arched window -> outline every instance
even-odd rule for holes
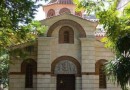
[[[59,31],[59,43],[74,43],[74,33],[72,28],[68,26],[63,26]]]
[[[25,88],[33,88],[33,75],[36,74],[37,70],[37,63],[33,60],[30,59],[28,60],[23,61],[22,65],[21,66],[21,72],[25,74]]]
[[[69,43],[69,31],[65,31],[64,34],[64,43]]]
[[[95,65],[95,70],[97,71],[95,71],[98,76],[99,74],[99,88],[106,88],[107,87],[106,82],[106,76],[104,70],[104,64],[108,61],[104,60],[100,60],[98,61],[97,61]]]
[[[47,14],[47,17],[51,17],[55,15],[55,11],[52,9],[50,9]]]
[[[59,14],[67,13],[71,13],[71,11],[67,8],[62,8],[59,12]]]

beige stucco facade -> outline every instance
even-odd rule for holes
[[[42,36],[38,37],[37,41],[33,44],[35,47],[34,51],[25,59],[31,58],[37,62],[37,72],[33,77],[33,88],[25,88],[25,74],[21,72],[21,65],[23,61],[24,60],[17,60],[16,58],[12,57],[11,59],[13,60],[13,64],[10,65],[9,86],[9,90],[57,90],[57,76],[59,73],[62,74],[69,74],[69,72],[75,76],[75,81],[74,86],[75,84],[75,90],[120,90],[120,87],[111,83],[107,80],[107,83],[106,88],[102,89],[103,88],[99,88],[99,76],[100,75],[96,74],[96,69],[95,65],[97,61],[102,60],[111,60],[114,56],[114,55],[110,50],[105,48],[103,43],[98,39],[99,37],[95,36],[94,34],[97,24],[97,22],[92,22],[90,21],[74,15],[66,13],[64,13],[64,14],[52,17],[46,19],[41,21],[42,26],[43,25],[47,25],[48,29],[45,35],[46,36]],[[74,32],[74,43],[59,43],[59,31],[62,26],[68,26],[72,28]],[[60,72],[56,74],[56,65],[58,65],[60,61],[68,60],[69,62],[68,66],[69,65],[71,64],[75,67],[76,71],[71,73],[71,70],[64,73]],[[68,57],[73,58],[70,62]],[[77,28],[78,26],[82,27],[82,31],[80,30],[81,28]],[[87,36],[82,37],[82,33]],[[23,50],[25,46],[29,46],[27,45],[23,46],[22,47]],[[64,59],[60,58],[62,59],[57,59],[61,57]],[[59,22],[62,21],[62,23]],[[59,61],[55,61],[58,60],[60,60]],[[69,24],[68,22],[69,19]],[[61,68],[63,67],[62,65]],[[54,73],[53,71],[54,68]]]

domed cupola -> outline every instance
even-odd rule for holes
[[[59,15],[66,13],[68,13],[78,16],[82,17],[82,15],[83,11],[79,12],[76,12],[75,7],[76,9],[76,6],[73,1],[74,0],[51,0],[47,5],[43,6],[43,9],[45,13],[46,17],[47,18],[48,18]]]

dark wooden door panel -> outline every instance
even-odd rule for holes
[[[57,90],[75,90],[75,75],[57,75]]]

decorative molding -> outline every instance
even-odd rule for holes
[[[34,73],[34,75],[41,75],[39,74],[43,75],[46,75],[47,74],[51,75],[51,72],[36,72],[38,73]],[[25,75],[25,73],[19,72],[10,72],[9,75]]]
[[[96,75],[96,73],[94,72],[82,72],[82,75]]]
[[[53,73],[50,72],[38,72],[33,75],[49,75],[56,76],[51,74]],[[98,75],[94,72],[82,72],[81,75]],[[9,75],[26,75],[24,73],[18,72],[10,72]],[[78,77],[79,77],[79,75],[75,75]]]
[[[24,75],[24,73],[20,72],[10,72],[9,75]]]
[[[79,61],[74,58],[70,56],[62,56],[57,58],[52,62],[51,67],[51,71],[52,75],[57,75],[53,72],[55,72],[55,68],[58,63],[63,60],[63,61],[66,60],[70,61],[71,62],[76,65],[77,71],[76,77],[77,76],[81,76],[81,66],[79,62],[77,62]]]
[[[72,62],[68,60],[61,60],[61,61],[57,63],[56,68],[55,66],[54,74],[77,74],[77,70],[76,65]]]
[[[38,37],[38,40],[42,41],[47,40],[52,40],[56,38],[54,37]]]
[[[74,27],[78,29],[76,30],[78,30],[80,34],[80,39],[82,37],[86,37],[86,33],[82,26],[78,23],[72,20],[64,19],[62,20],[60,20],[56,22],[51,26],[50,27],[47,33],[47,37],[51,37],[52,35],[52,33],[55,29],[57,27],[60,25],[64,25],[64,24],[73,26]]]
[[[38,75],[51,75],[51,72],[37,72]]]

